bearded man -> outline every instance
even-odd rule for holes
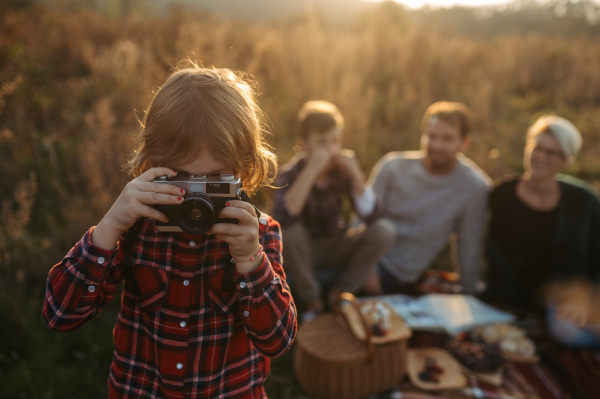
[[[424,270],[428,268],[438,253],[447,245],[452,234],[457,233],[456,247],[461,285],[465,293],[475,293],[478,280],[478,269],[487,198],[491,180],[477,165],[462,154],[469,145],[473,118],[472,111],[464,104],[453,102],[436,102],[427,109],[422,122],[421,133],[421,151],[401,152],[392,152],[383,157],[373,169],[369,182],[380,202],[377,216],[394,222],[396,233],[395,243],[379,263],[377,270],[370,278],[367,289],[371,294],[397,292],[404,284],[416,282]]]

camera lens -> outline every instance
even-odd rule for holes
[[[215,217],[213,204],[209,197],[203,193],[190,193],[185,198],[182,204],[179,205],[177,213],[177,222],[182,231],[195,235],[204,233],[207,230],[212,226]]]
[[[201,220],[203,214],[201,210],[199,208],[195,208],[190,211],[190,216],[194,221],[198,221]]]

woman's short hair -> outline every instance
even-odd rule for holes
[[[537,138],[542,133],[550,133],[556,138],[565,156],[569,162],[573,162],[581,149],[582,143],[582,138],[579,131],[571,122],[564,118],[553,115],[544,115],[537,120],[528,130],[527,135],[527,143],[529,143]]]
[[[422,120],[421,129],[421,134],[425,134],[427,131],[432,118],[436,118],[459,128],[460,133],[463,138],[469,134],[473,126],[474,120],[473,112],[465,104],[457,102],[439,101],[429,106],[426,111]]]
[[[344,120],[342,114],[336,106],[328,101],[318,100],[313,100],[305,103],[299,112],[297,122],[297,128],[299,136],[304,139],[313,133],[324,133],[335,127],[343,130]]]
[[[129,161],[129,167],[134,176],[138,176],[153,167],[187,163],[193,161],[202,153],[209,153],[218,161],[242,177],[244,189],[251,194],[263,185],[271,183],[277,172],[276,158],[263,136],[263,114],[257,104],[254,83],[245,77],[228,69],[204,68],[189,60],[181,61],[163,85],[153,96],[143,118],[135,150]]]

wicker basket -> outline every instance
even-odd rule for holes
[[[306,392],[318,399],[354,399],[363,398],[392,388],[404,378],[406,371],[407,341],[411,334],[410,329],[402,322],[402,330],[399,335],[397,330],[394,337],[401,338],[391,342],[373,345],[373,340],[365,327],[367,339],[361,342],[352,332],[344,315],[339,310],[318,317],[303,324],[300,328],[296,339],[295,370],[297,381]]]

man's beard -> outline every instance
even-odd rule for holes
[[[432,170],[436,170],[443,171],[449,168],[452,164],[452,160],[450,157],[444,156],[439,156],[433,157],[429,153],[430,166]]]

